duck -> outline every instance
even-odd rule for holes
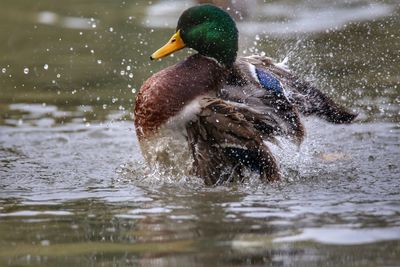
[[[271,144],[279,144],[279,138],[286,138],[299,146],[305,138],[305,130],[301,117],[315,115],[331,123],[340,124],[352,122],[357,115],[336,103],[319,89],[290,71],[287,67],[277,63],[271,58],[261,55],[238,57],[238,30],[234,20],[225,10],[210,4],[201,4],[186,9],[179,18],[176,29],[169,41],[150,56],[150,60],[157,60],[185,48],[190,48],[198,52],[183,60],[154,74],[144,82],[137,94],[134,111],[134,121],[136,133],[144,159],[151,168],[158,168],[170,174],[193,175],[202,179],[206,185],[219,185],[236,181],[243,182],[250,175],[254,175],[264,182],[272,182],[280,180],[282,175],[277,161],[271,151]]]

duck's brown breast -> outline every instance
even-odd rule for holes
[[[198,96],[207,94],[211,92],[216,92],[222,85],[225,79],[225,75],[224,68],[215,61],[211,59],[197,54],[175,65],[169,67],[151,76],[142,86],[136,98],[136,103],[134,112],[135,116],[135,124],[137,135],[139,140],[144,139],[154,134],[168,119],[173,117],[179,113],[185,106]]]

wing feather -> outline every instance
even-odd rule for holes
[[[252,64],[257,68],[262,69],[278,78],[285,88],[288,98],[297,108],[303,115],[316,115],[333,123],[349,123],[356,118],[357,114],[349,111],[343,107],[337,104],[330,98],[310,83],[301,79],[297,76],[286,69],[275,64],[271,58],[259,56],[253,56],[249,57],[243,57],[238,60],[238,68],[243,70],[243,64]]]
[[[270,151],[264,142],[261,134],[248,119],[251,115],[252,111],[238,108],[232,103],[216,98],[205,98],[202,102],[202,109],[198,116],[198,120],[190,122],[187,126],[188,138],[189,145],[193,154],[194,162],[194,173],[204,179],[206,184],[211,185],[231,180],[236,177],[243,178],[245,169],[258,172],[261,180],[270,181],[278,180],[280,176],[276,162]],[[257,118],[257,112],[252,115]]]

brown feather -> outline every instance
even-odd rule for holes
[[[134,112],[135,116],[135,126],[139,139],[146,138],[155,133],[157,129],[169,119],[181,111],[185,105],[198,96],[206,94],[213,91],[216,92],[224,80],[224,70],[216,61],[196,54],[177,64],[160,71],[149,78],[142,86],[136,97],[136,103]]]
[[[188,141],[192,151],[194,160],[194,173],[204,179],[206,184],[211,185],[231,180],[235,177],[243,177],[243,171],[255,166],[260,175],[260,179],[267,181],[272,181],[279,180],[280,176],[276,161],[265,144],[258,130],[254,128],[252,123],[248,121],[244,115],[238,112],[235,106],[221,99],[215,98],[204,98],[202,105],[202,109],[198,117],[199,119],[190,123],[187,127],[188,137]],[[229,152],[237,150],[243,153],[243,157]]]

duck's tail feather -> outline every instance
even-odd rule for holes
[[[300,112],[306,115],[316,115],[332,123],[349,123],[353,121],[358,115],[337,104],[333,100],[323,93],[318,89],[307,82],[298,79],[290,81],[291,87],[295,89],[290,97],[294,102],[298,108]]]
[[[261,132],[255,128],[252,122],[250,121],[232,105],[228,102],[217,98],[205,98],[202,104],[202,110],[198,116],[198,120],[190,122],[187,126],[188,137],[188,141],[193,154],[194,162],[194,171],[196,175],[203,177],[207,185],[212,185],[231,180],[235,177],[243,177],[245,169],[251,170],[259,173],[261,179],[265,181],[272,181],[279,180],[280,176],[277,164],[274,158],[263,140]]]

